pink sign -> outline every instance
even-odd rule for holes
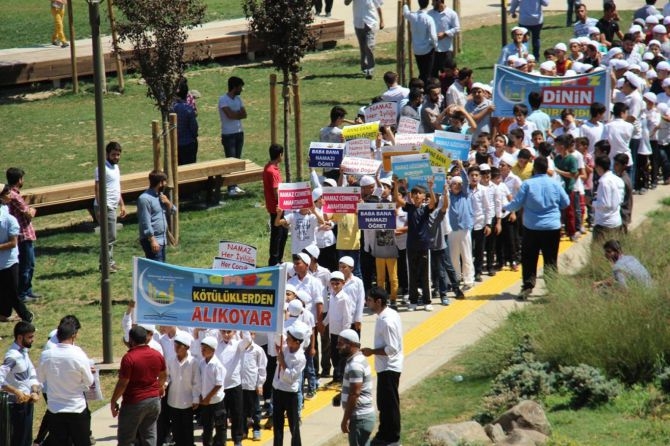
[[[370,159],[372,158],[371,140],[358,138],[360,139],[356,139],[350,140],[346,142],[346,156],[363,158]]]
[[[240,262],[248,264],[254,267],[256,266],[257,250],[254,246],[242,243],[224,240],[219,242],[218,258]]]
[[[213,263],[212,269],[237,270],[250,270],[255,268],[255,266],[247,264],[243,262],[240,262],[219,257],[215,257]]]
[[[280,209],[285,210],[299,210],[303,208],[311,208],[313,205],[310,186],[308,182],[301,182],[297,183],[280,183],[278,189],[278,200]]]
[[[372,104],[365,108],[365,118],[366,122],[379,121],[381,125],[387,126],[396,125],[397,122],[398,106],[397,102],[377,102],[379,103]]]
[[[357,213],[357,207],[360,200],[360,187],[323,187],[324,212],[329,213]]]

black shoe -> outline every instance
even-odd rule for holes
[[[272,430],[273,428],[273,423],[272,414],[270,414],[270,415],[263,427],[267,430]]]
[[[457,299],[465,299],[465,296],[463,292],[460,288],[456,288],[454,291],[456,300]]]
[[[321,378],[332,378],[330,371],[326,372],[322,372],[319,376]]]
[[[487,274],[491,277],[495,276],[496,275],[496,271],[493,269],[489,270],[488,270]]]
[[[531,289],[526,288],[522,289],[520,293],[517,297],[517,300],[524,301],[528,300],[528,298],[532,292],[532,289]]]
[[[480,275],[482,274],[478,274],[476,275],[475,276],[475,281],[478,282],[482,282],[483,280],[482,276]]]
[[[30,312],[29,313],[28,319],[27,317],[25,320],[27,322],[32,323],[34,319],[34,313]]]
[[[40,299],[29,295],[21,299],[21,302],[25,304],[26,303],[30,303],[38,301]]]

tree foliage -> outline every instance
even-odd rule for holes
[[[300,68],[300,61],[308,50],[314,48],[317,38],[316,34],[309,30],[309,25],[313,23],[312,0],[242,0],[243,11],[248,19],[251,32],[257,38],[264,42],[276,69],[284,74],[286,83],[289,73],[299,72]]]
[[[179,79],[183,74],[185,66],[184,55],[184,47],[187,37],[186,30],[202,24],[206,7],[202,0],[115,0],[115,4],[124,15],[118,22],[119,42],[129,41],[133,46],[135,59],[142,76],[148,87],[147,95],[154,101],[166,119]]]

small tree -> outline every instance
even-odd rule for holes
[[[306,52],[315,46],[317,36],[309,30],[309,25],[313,23],[312,6],[311,0],[242,0],[242,4],[245,15],[249,20],[250,30],[255,37],[264,42],[272,60],[276,70],[282,72],[283,121],[283,141],[285,149],[285,166],[287,182],[291,179],[288,144],[289,134],[288,122],[290,98],[290,75],[301,70],[300,63]]]
[[[202,0],[115,0],[115,4],[124,15],[118,23],[119,42],[129,41],[133,46],[134,59],[140,72],[148,87],[147,96],[154,100],[156,107],[160,110],[163,124],[163,139],[164,153],[167,153],[167,120],[173,97],[176,91],[179,79],[183,75],[185,66],[184,55],[184,45],[188,36],[186,30],[202,24],[206,7]]]

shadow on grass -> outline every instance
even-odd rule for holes
[[[96,252],[96,248],[85,246],[40,246],[35,248],[35,252],[37,256],[47,255],[51,255],[53,256],[62,254],[77,253],[92,253]]]
[[[71,279],[91,274],[96,274],[99,272],[97,267],[79,270],[68,270],[60,272],[56,272],[48,274],[41,274],[39,278],[42,280],[65,279]]]
[[[125,299],[127,300],[112,300],[111,304],[114,306],[116,305],[123,306],[127,306],[129,302],[129,300]],[[92,300],[87,303],[87,305],[92,306],[97,306],[101,305],[101,301],[98,299],[94,300]]]
[[[343,106],[349,105],[357,108],[361,106],[361,102],[357,101],[347,101],[327,100],[319,100],[305,101],[302,103],[309,103],[310,105],[321,106],[334,106],[338,105]]]
[[[357,78],[364,79],[363,73],[341,73],[339,74],[320,74],[316,75],[314,74],[305,76],[301,79],[304,81],[308,81],[318,79],[355,79]]]

